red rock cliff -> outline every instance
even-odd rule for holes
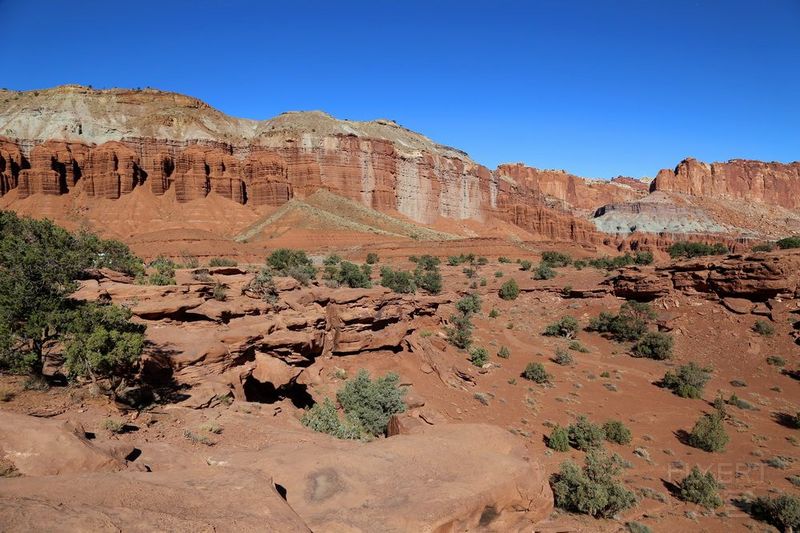
[[[787,164],[736,159],[726,162],[709,164],[690,158],[684,160],[673,170],[665,169],[660,171],[651,186],[651,190],[673,192],[710,198],[721,198],[776,205],[791,209],[800,208],[800,161]]]

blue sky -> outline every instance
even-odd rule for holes
[[[195,95],[231,115],[263,119],[287,110],[322,109],[340,118],[364,120],[385,116],[443,143],[460,148],[485,165],[519,161],[542,168],[561,168],[588,177],[650,176],[688,156],[710,161],[739,157],[789,162],[800,159],[800,0],[667,0],[418,1],[325,2],[305,1],[77,1],[0,0],[2,71],[0,85],[19,91],[73,82],[101,87],[153,87]]]

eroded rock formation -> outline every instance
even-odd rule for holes
[[[775,205],[791,209],[800,208],[800,161],[787,164],[738,159],[710,164],[690,158],[680,162],[674,170],[666,169],[660,171],[651,186],[653,191],[666,191],[713,198],[723,198]]]

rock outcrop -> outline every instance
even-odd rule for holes
[[[800,209],[800,161],[787,164],[737,159],[729,161],[709,164],[690,158],[680,162],[674,170],[665,169],[660,171],[651,186],[651,190],[681,193],[696,196],[727,199],[776,205],[790,209]]]
[[[304,522],[280,496],[270,478],[262,473],[240,469],[200,468],[193,470],[171,470],[160,472],[144,472],[100,473],[46,477],[26,477],[4,480],[0,487],[0,514],[3,518],[3,532],[20,532],[52,530],[56,524],[59,531],[70,532],[96,531],[100,532],[135,531],[219,531],[232,530],[250,532],[310,532]]]
[[[494,172],[470,159],[464,152],[436,143],[387,119],[364,122],[338,120],[322,112],[289,112],[261,122],[230,117],[192,97],[152,90],[95,90],[76,85],[38,91],[0,91],[0,157],[0,206],[48,216],[65,208],[66,203],[42,201],[40,211],[23,201],[32,196],[84,195],[89,198],[118,199],[142,189],[157,199],[169,193],[181,205],[213,196],[253,208],[282,206],[293,199],[303,200],[321,189],[384,213],[398,213],[417,223],[431,225],[443,220],[487,222],[499,220],[514,224],[540,238],[594,245],[604,242],[603,232],[626,233],[632,225],[650,233],[722,235],[730,228],[699,207],[642,202],[649,192],[646,181],[620,177],[608,181],[584,179],[562,171],[542,170],[518,164],[500,165]],[[649,188],[655,192],[757,202],[792,209],[800,207],[796,191],[800,176],[800,162],[786,165],[738,160],[710,165],[687,159],[673,171],[662,171]],[[765,216],[783,220],[787,229],[791,226],[785,213]],[[606,215],[588,220],[599,208]],[[649,218],[641,211],[652,208],[655,212]],[[1,198],[16,190],[10,201]],[[771,228],[768,219],[758,227]],[[751,215],[739,217],[737,221],[752,219]]]
[[[287,431],[270,439],[270,445],[256,452],[244,452],[226,457],[213,457],[235,466],[255,467],[271,473],[276,483],[285,488],[288,502],[314,531],[383,531],[387,532],[492,531],[530,531],[536,523],[547,517],[553,508],[552,494],[544,471],[538,463],[526,460],[518,440],[506,430],[494,425],[446,424],[419,428],[411,433],[364,444],[351,441],[340,441],[328,436],[303,434]],[[297,446],[298,440],[311,441],[305,446]],[[480,441],[480,446],[469,445]]]
[[[590,212],[605,204],[620,203],[638,199],[647,195],[648,186],[645,182],[631,178],[620,177],[609,180],[591,180],[573,175],[562,170],[543,170],[518,164],[501,164],[494,172],[498,177],[511,180],[519,186],[543,195],[546,200],[563,208],[568,208]]]
[[[150,326],[147,330],[149,345],[145,355],[144,370],[154,382],[166,375],[177,384],[191,387],[192,406],[204,406],[226,395],[257,401],[272,401],[291,396],[304,386],[303,370],[322,356],[341,356],[378,351],[397,352],[403,350],[406,339],[417,328],[438,325],[437,308],[450,300],[445,296],[401,295],[382,287],[367,289],[303,287],[290,278],[278,279],[279,297],[275,303],[268,303],[249,293],[246,287],[253,275],[239,273],[238,269],[212,271],[213,282],[193,282],[189,271],[179,271],[178,276],[188,279],[185,285],[163,287],[138,285],[110,279],[97,271],[95,278],[84,281],[74,298],[96,300],[101,297],[130,308],[134,316]],[[216,281],[225,285],[227,296],[224,302],[213,299],[211,289]]]
[[[800,289],[800,252],[787,252],[731,255],[723,259],[711,257],[684,261],[661,267],[630,267],[623,269],[609,281],[616,295],[627,298],[650,299],[666,295],[675,290],[691,294],[706,293],[723,298],[737,298],[755,301],[765,301],[779,297],[795,297]]]

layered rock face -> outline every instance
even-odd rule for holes
[[[535,184],[531,179],[509,179],[505,172],[493,172],[469,159],[465,153],[436,143],[389,120],[366,122],[339,121],[321,112],[287,113],[262,122],[233,119],[192,98],[156,91],[94,90],[69,86],[33,93],[0,92],[0,129],[11,137],[0,139],[0,196],[16,188],[19,200],[35,194],[56,195],[83,193],[90,197],[116,199],[142,187],[158,197],[173,189],[177,202],[190,202],[213,194],[250,206],[279,206],[296,197],[303,199],[321,188],[380,211],[401,213],[417,223],[432,224],[440,218],[482,221],[494,216],[551,239],[599,242],[599,237],[591,224],[573,218],[566,208],[593,204],[603,198],[620,198],[638,194],[634,186],[593,184],[572,175],[559,193],[557,179]],[[563,205],[548,205],[546,194],[565,199]]]
[[[609,181],[599,180],[590,180],[573,175],[561,170],[543,170],[525,166],[521,163],[500,165],[494,173],[498,176],[512,179],[517,185],[539,193],[551,201],[555,201],[564,207],[582,210],[593,210],[602,205],[630,201],[645,197],[648,191],[648,186],[645,182],[631,178],[621,177],[615,178]]]
[[[322,112],[288,112],[269,120],[259,121],[232,118],[193,98],[154,90],[93,90],[73,85],[41,91],[17,92],[0,90],[0,140],[0,197],[16,189],[15,201],[38,195],[82,194],[90,198],[117,199],[140,188],[158,197],[170,192],[179,204],[200,200],[212,194],[243,205],[279,207],[294,198],[303,199],[322,189],[382,212],[403,214],[416,223],[433,224],[442,219],[484,221],[500,219],[547,239],[592,244],[607,241],[603,233],[629,233],[632,225],[651,233],[712,234],[726,231],[716,220],[659,204],[652,220],[641,214],[649,186],[645,181],[621,177],[609,181],[584,179],[562,171],[542,170],[518,164],[501,165],[494,172],[471,160],[464,152],[436,143],[387,119],[364,122],[338,120]],[[672,193],[758,202],[793,209],[800,207],[800,195],[792,194],[800,180],[800,162],[786,165],[739,160],[709,165],[688,159],[672,171],[662,171],[649,188],[666,196]],[[593,213],[604,206],[615,214],[589,221]]]
[[[689,158],[683,161],[673,170],[665,169],[660,171],[651,186],[653,191],[677,192],[694,196],[714,197],[776,205],[790,209],[800,209],[800,161],[787,164],[736,159],[726,162],[709,164]]]
[[[618,275],[609,280],[616,295],[627,298],[648,299],[666,295],[673,291],[692,293],[709,293],[719,297],[741,298],[756,301],[766,301],[777,298],[796,298],[800,289],[800,254],[792,251],[767,254],[732,255],[725,258],[703,258],[681,262],[661,267],[633,267],[622,269]]]

